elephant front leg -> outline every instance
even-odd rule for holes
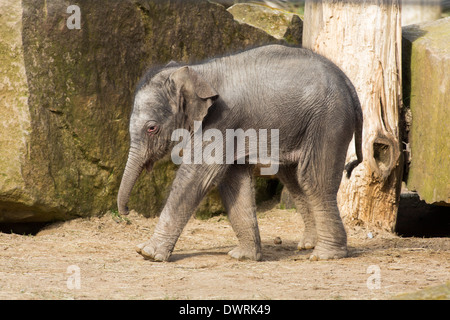
[[[184,214],[189,217],[179,217],[175,220],[171,217],[171,213],[167,206],[163,209],[153,235],[150,240],[137,245],[136,250],[137,252],[147,259],[155,261],[168,261],[172,253],[176,243],[180,235],[190,216],[191,215]]]
[[[170,194],[155,229],[154,233],[149,241],[139,244],[135,250],[145,258],[157,261],[168,261],[172,253],[176,243],[183,230],[199,203],[209,190],[215,180],[221,173],[225,171],[225,167],[217,166],[206,166],[208,165],[194,166],[182,165],[179,169],[174,180]]]
[[[228,214],[229,219],[239,241],[239,245],[228,253],[232,257],[239,260],[249,259],[258,261],[262,259],[261,248],[261,243],[256,215],[256,208],[254,190],[252,180],[252,166],[236,165],[230,167],[225,178],[219,187],[219,189],[223,202]]]

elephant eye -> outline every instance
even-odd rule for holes
[[[153,125],[151,127],[150,125],[147,129],[147,133],[152,134],[157,132],[158,128],[157,126]]]

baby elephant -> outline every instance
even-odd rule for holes
[[[306,49],[274,45],[269,45],[192,65],[182,65],[172,62],[164,67],[154,68],[147,72],[137,87],[130,122],[131,143],[127,162],[118,195],[118,211],[123,215],[128,213],[127,204],[133,187],[143,168],[151,169],[155,161],[170,153],[174,161],[180,164],[169,195],[151,239],[139,245],[136,250],[146,258],[158,261],[168,260],[182,231],[201,200],[213,186],[217,185],[229,218],[238,239],[238,246],[229,252],[230,256],[237,259],[261,260],[261,244],[256,215],[252,175],[255,166],[265,165],[266,173],[276,175],[290,192],[304,221],[305,229],[299,244],[299,249],[314,249],[310,260],[340,258],[347,256],[347,238],[337,205],[336,197],[344,168],[347,149],[354,133],[357,159],[345,167],[348,177],[353,168],[361,162],[362,111],[355,89],[344,73],[330,61]]]

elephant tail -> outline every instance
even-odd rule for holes
[[[355,140],[354,138],[355,146],[355,150],[357,159],[352,161],[345,165],[344,169],[347,174],[347,178],[350,178],[352,172],[354,168],[360,164],[363,160],[362,147],[362,142],[363,120],[363,116],[361,107],[359,99],[357,95],[356,91],[352,85],[351,90],[353,98],[354,103],[356,120],[355,127]]]

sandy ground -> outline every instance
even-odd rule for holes
[[[444,283],[450,280],[450,238],[402,238],[386,232],[347,226],[350,256],[344,259],[329,261],[308,261],[311,250],[297,251],[296,245],[303,227],[301,217],[293,210],[283,210],[270,206],[258,212],[264,259],[260,262],[238,261],[231,258],[226,253],[236,245],[236,239],[226,216],[220,216],[205,220],[191,219],[178,242],[170,262],[160,263],[145,260],[134,251],[134,246],[150,237],[157,219],[146,219],[132,211],[128,223],[109,214],[99,218],[81,219],[51,225],[34,236],[0,233],[0,299],[388,299],[397,295]],[[283,243],[277,245],[275,240],[278,236]]]

